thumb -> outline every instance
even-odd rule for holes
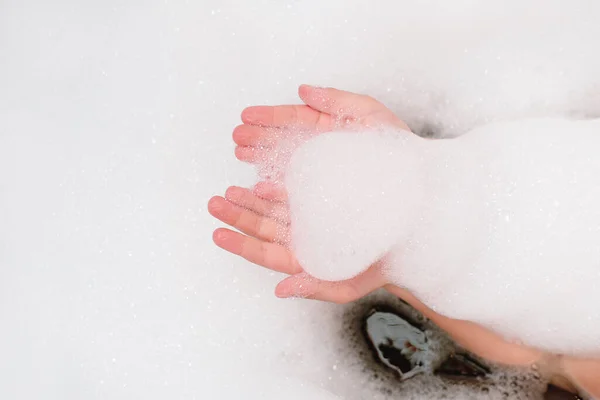
[[[374,265],[361,274],[348,280],[340,281],[326,281],[315,278],[304,272],[289,277],[280,282],[277,286],[275,292],[278,297],[299,297],[324,301],[340,304],[348,303],[363,297],[372,292],[384,286],[387,283],[378,265]]]

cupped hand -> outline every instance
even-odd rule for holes
[[[302,85],[298,91],[299,97],[306,104],[300,105],[260,106],[248,107],[243,111],[241,116],[243,124],[236,127],[233,132],[233,139],[237,146],[235,153],[237,158],[243,161],[252,163],[265,158],[274,150],[277,140],[291,130],[300,130],[313,133],[320,133],[347,128],[388,126],[398,129],[410,131],[408,126],[383,104],[371,97],[331,88],[324,88]]]
[[[217,229],[213,235],[213,240],[218,246],[251,262],[275,271],[290,275],[277,285],[275,292],[278,297],[302,297],[338,303],[346,303],[356,300],[385,285],[386,281],[378,265],[374,265],[361,275],[349,280],[338,282],[323,281],[312,277],[304,272],[289,246],[290,225],[288,219],[288,209],[283,190],[268,183],[260,183],[253,190],[239,187],[230,187],[226,192],[225,197],[215,196],[209,202],[208,209],[213,216],[238,230],[239,232],[224,228]]]

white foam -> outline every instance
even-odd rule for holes
[[[417,192],[419,188],[420,152],[415,149],[421,139],[405,131],[399,135],[377,134],[377,141],[362,133],[338,132],[319,136],[300,147],[292,158],[286,177],[291,213],[293,247],[296,256],[307,272],[322,279],[331,280],[348,279],[360,273],[365,267],[381,258],[392,245],[406,236],[400,227],[406,226],[421,199]],[[405,200],[396,196],[407,190],[415,191]],[[399,169],[407,172],[398,175]]]
[[[597,156],[600,146],[600,120],[575,122],[561,119],[540,119],[491,124],[453,140],[427,141],[403,132],[395,134],[338,132],[319,136],[300,148],[291,161],[287,182],[290,195],[293,245],[301,263],[312,274],[323,279],[346,279],[357,274],[390,251],[389,274],[396,283],[411,290],[436,311],[454,318],[476,321],[510,338],[551,352],[583,355],[600,354],[600,295],[595,289],[600,283],[600,161]]]

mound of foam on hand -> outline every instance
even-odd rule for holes
[[[407,228],[414,223],[414,212],[421,201],[423,153],[419,148],[422,140],[407,132],[372,132],[368,133],[346,132],[336,132],[318,136],[304,144],[294,153],[287,171],[285,181],[290,203],[292,227],[292,244],[296,257],[307,272],[316,277],[326,280],[344,280],[356,276],[387,253],[394,244],[406,239]],[[410,190],[410,196],[401,196]]]
[[[325,280],[340,280],[354,277],[385,256],[391,281],[409,289],[434,310],[450,317],[475,321],[513,339],[551,352],[596,356],[600,353],[600,292],[596,290],[600,283],[600,169],[600,120],[575,122],[555,118],[488,125],[454,140],[426,141],[404,132],[330,133],[314,138],[299,148],[292,158],[286,177],[292,220],[292,244],[299,261],[310,274]]]

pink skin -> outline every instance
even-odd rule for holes
[[[216,218],[238,230],[219,228],[213,233],[213,241],[221,248],[260,266],[289,275],[276,286],[275,295],[282,298],[299,297],[339,303],[347,303],[363,297],[373,291],[383,288],[406,301],[451,335],[456,342],[473,352],[487,359],[504,364],[527,366],[535,363],[554,374],[554,383],[570,390],[580,389],[600,399],[600,360],[587,360],[546,354],[536,349],[508,342],[492,332],[472,322],[452,319],[436,313],[403,288],[392,285],[382,273],[380,264],[376,263],[361,275],[343,282],[331,282],[318,280],[305,273],[288,246],[289,224],[285,190],[267,182],[261,182],[251,189],[230,186],[224,197],[216,196],[210,199],[208,206],[209,212]],[[273,151],[273,138],[291,128],[297,127],[317,133],[326,132],[341,127],[345,128],[386,125],[409,131],[409,127],[382,104],[370,97],[328,88],[318,88],[304,85],[299,88],[299,95],[305,105],[260,106],[247,108],[242,113],[243,124],[234,129],[233,138],[237,146],[235,153],[238,159],[253,163],[258,153]]]

